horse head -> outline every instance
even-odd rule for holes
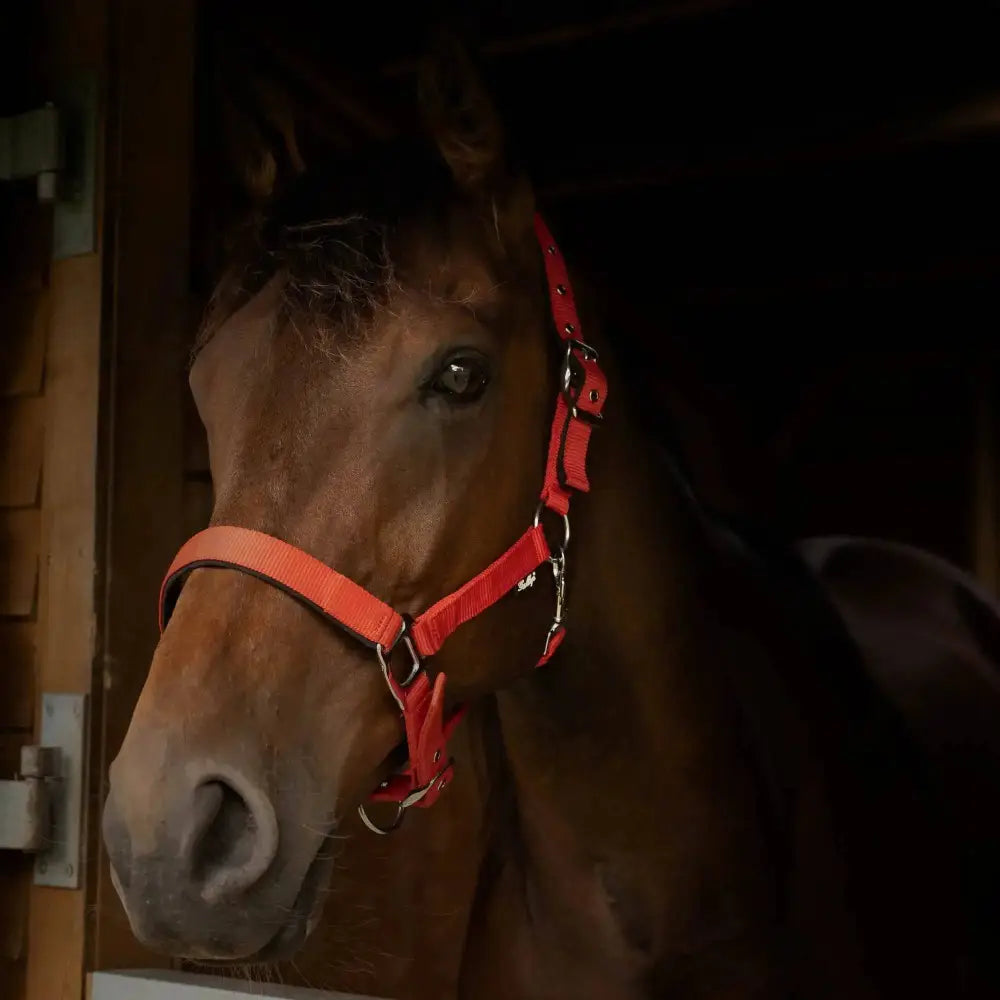
[[[500,556],[531,522],[545,465],[558,363],[530,184],[510,167],[496,114],[464,53],[455,49],[426,63],[420,81],[427,142],[388,146],[382,154],[304,173],[274,197],[219,284],[195,349],[189,383],[208,437],[215,504],[210,523],[272,535],[346,576],[399,613],[415,615],[459,587]],[[297,949],[315,925],[334,866],[331,843],[371,792],[389,779],[406,753],[398,707],[369,647],[251,573],[232,572],[207,564],[189,573],[159,643],[123,745],[111,768],[103,828],[117,887],[137,937],[159,950],[200,959],[234,961],[279,957]],[[449,700],[462,700],[494,689],[536,663],[553,614],[552,588],[525,586],[458,629],[427,667],[430,675],[447,674]]]

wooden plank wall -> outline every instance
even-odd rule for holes
[[[44,371],[45,404],[40,516],[40,568],[38,584],[37,695],[39,691],[92,693],[95,651],[95,579],[97,568],[96,524],[98,505],[97,455],[101,364],[102,304],[101,183],[97,184],[97,241],[92,251],[50,264],[48,291],[48,332]],[[83,993],[86,926],[85,886],[90,870],[85,853],[81,860],[81,888],[30,887],[25,1000],[79,1000]],[[41,77],[51,88],[82,73],[93,74],[102,93],[108,59],[106,0],[44,0],[45,41],[37,60]],[[103,178],[102,136],[99,132],[97,178]],[[84,802],[83,834],[93,819]]]
[[[100,384],[102,259],[99,247],[73,258],[51,263],[52,210],[38,204],[32,184],[3,187],[0,217],[0,315],[0,771],[5,778],[15,769],[20,746],[34,740],[41,691],[91,693],[95,643],[94,593],[96,547],[98,410]],[[34,886],[31,859],[0,855],[0,996],[14,1000],[79,1000],[84,978],[85,890]],[[17,42],[32,71],[17,80],[22,111],[52,97],[58,84],[83,71],[103,81],[107,50],[104,0],[48,0],[31,8],[36,34],[17,34]],[[81,878],[88,877],[86,857],[82,859]]]
[[[37,658],[39,634],[39,574],[42,539],[41,489],[47,404],[44,375],[51,299],[45,236],[50,227],[50,214],[39,207],[29,189],[5,192],[0,241],[5,244],[21,233],[32,233],[26,244],[35,249],[14,268],[3,270],[0,288],[0,778],[12,778],[18,769],[20,746],[34,740]],[[3,851],[0,855],[0,980],[4,997],[18,998],[23,996],[27,967],[32,858]]]

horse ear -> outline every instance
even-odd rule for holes
[[[424,122],[460,188],[471,193],[489,194],[505,173],[505,140],[499,116],[468,50],[456,35],[445,29],[439,29],[433,36],[418,67],[418,96]]]
[[[513,170],[508,158],[507,142],[500,117],[468,49],[455,34],[446,29],[437,29],[418,67],[418,96],[424,123],[451,171],[459,188],[489,206],[490,222],[501,242],[510,245],[531,231],[535,207],[534,194],[527,177]]]
[[[289,184],[305,167],[296,132],[294,109],[282,93],[259,83],[255,86],[248,86],[245,92],[225,102],[224,119],[227,149],[231,164],[246,195],[252,204],[258,205],[268,201]]]

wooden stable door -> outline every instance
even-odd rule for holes
[[[108,762],[120,741],[155,642],[155,582],[182,534],[182,453],[183,340],[189,327],[187,261],[194,38],[194,3],[112,5],[106,0],[47,0],[5,7],[0,32],[0,782],[0,831],[16,827],[20,748],[53,740],[53,719],[68,705],[79,744],[73,771],[76,806],[72,822],[60,818],[67,771],[48,785],[57,804],[40,851],[0,850],[0,997],[4,1000],[78,1000],[86,994],[88,973],[97,968],[164,964],[137,946],[111,886],[98,830]],[[33,176],[37,136],[22,117],[44,107],[53,104],[63,141],[56,176]],[[44,862],[62,852],[58,867]]]
[[[10,779],[18,771],[21,745],[33,742],[39,657],[39,590],[43,528],[41,492],[47,410],[54,400],[46,398],[44,376],[48,339],[50,305],[45,214],[36,203],[0,186],[0,245],[29,250],[22,254],[4,253],[0,277],[0,568],[0,778]],[[0,979],[3,996],[21,997],[27,970],[27,948],[34,856],[14,850],[0,850]]]
[[[38,851],[0,850],[0,996],[10,1000],[74,1000],[82,995],[88,884],[87,708],[95,674],[95,600],[102,270],[100,243],[100,96],[106,47],[105,23],[97,5],[50,3],[5,10],[0,59],[0,322],[0,763],[2,826],[8,834],[19,818],[36,813],[44,837]],[[66,749],[47,787],[63,794],[49,826],[50,810],[22,810],[21,784],[15,785],[22,747],[53,739],[52,725],[69,707]],[[73,148],[53,172],[38,129],[47,101],[55,104],[60,133]]]

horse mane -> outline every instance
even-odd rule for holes
[[[290,321],[299,329],[306,325],[321,339],[336,330],[339,336],[357,334],[376,306],[384,303],[395,282],[397,272],[392,252],[393,238],[403,225],[419,220],[430,226],[441,225],[445,207],[454,195],[454,182],[446,164],[430,143],[414,138],[402,138],[385,143],[376,150],[330,158],[298,175],[283,192],[242,220],[230,234],[227,266],[211,298],[195,340],[191,360],[206,345],[222,323],[261,290],[275,275],[283,277],[279,321]]]

